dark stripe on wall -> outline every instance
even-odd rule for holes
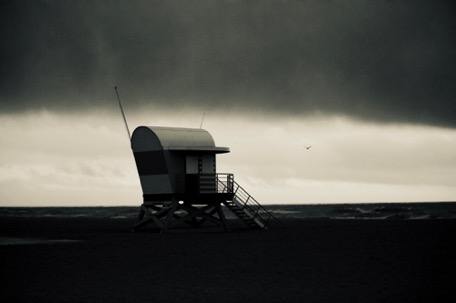
[[[156,151],[135,152],[134,155],[138,171],[140,176],[149,175],[156,175],[167,174],[168,171],[163,151],[160,150]]]

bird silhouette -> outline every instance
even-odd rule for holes
[[[308,150],[312,147],[310,146],[309,146],[304,147]]]

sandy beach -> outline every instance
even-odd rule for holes
[[[127,219],[79,218],[23,218],[8,217],[0,219],[0,230],[3,243],[0,247],[1,263],[1,302],[404,302],[436,302],[451,301],[456,283],[456,251],[455,247],[456,219],[428,220],[285,220],[285,228],[269,230],[253,230],[244,228],[240,222],[229,220],[233,228],[232,233],[216,232],[209,230],[175,230],[165,235],[151,231],[129,232],[134,220]]]

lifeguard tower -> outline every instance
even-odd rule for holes
[[[134,230],[153,224],[165,233],[169,228],[185,224],[200,228],[205,222],[211,222],[227,231],[231,230],[222,208],[223,204],[250,227],[267,228],[275,218],[240,186],[235,182],[233,174],[227,173],[218,173],[216,169],[216,155],[230,152],[228,147],[216,147],[211,134],[203,129],[141,126],[136,128],[131,137],[131,143],[140,179],[143,195],[143,201]]]

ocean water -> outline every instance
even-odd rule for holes
[[[421,202],[417,203],[371,203],[349,204],[310,204],[292,205],[290,204],[262,205],[278,219],[329,219],[336,220],[340,219],[351,220],[377,220],[386,219],[409,220],[444,219],[456,219],[456,202]],[[0,207],[0,217],[39,217],[44,218],[49,217],[66,218],[99,218],[122,219],[136,219],[139,209],[139,205],[135,207],[130,206],[126,207]],[[236,217],[227,209],[225,209],[226,216],[229,219]]]
[[[456,219],[456,202],[422,202],[420,203],[373,203],[351,204],[330,204],[308,205],[274,205],[268,208],[272,214],[278,218],[307,219],[328,219],[372,220],[387,219],[410,220],[437,219]]]

